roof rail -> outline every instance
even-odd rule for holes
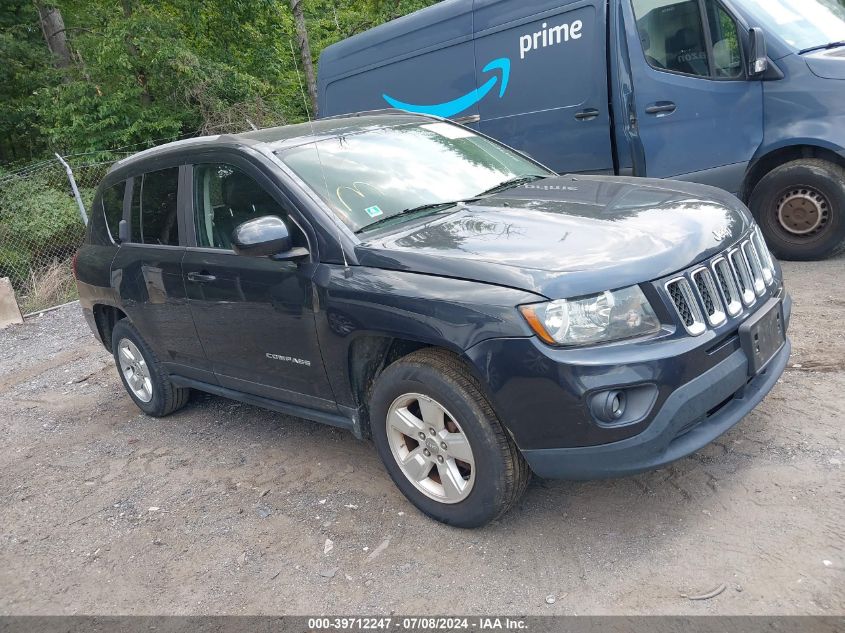
[[[347,118],[378,115],[405,114],[435,119],[440,118],[431,115],[423,114],[395,108],[383,108],[350,113],[340,114],[323,117],[321,117],[317,120],[329,120],[341,118]]]

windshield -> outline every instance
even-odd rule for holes
[[[279,151],[276,155],[316,192],[350,229],[357,231],[407,210],[438,203],[467,200],[512,178],[531,175],[548,176],[553,174],[519,154],[464,128],[444,122],[433,121],[365,131]]]
[[[789,45],[799,51],[814,47],[845,40],[845,0],[736,0],[751,12],[766,31],[775,33]]]

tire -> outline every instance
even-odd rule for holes
[[[790,162],[773,169],[757,185],[752,193],[749,206],[759,225],[771,250],[778,258],[790,260],[818,260],[827,258],[845,250],[845,169],[835,164],[819,159],[802,159]]]
[[[522,495],[530,476],[530,469],[517,448],[504,429],[473,375],[456,356],[444,350],[423,349],[400,359],[385,369],[374,384],[370,399],[370,422],[373,439],[384,465],[396,485],[415,506],[430,517],[449,525],[465,528],[480,527],[508,511]],[[439,422],[436,404],[443,410],[443,423],[432,437],[430,430]],[[415,484],[399,461],[405,457],[408,469],[418,473]],[[412,424],[400,423],[405,432],[398,432],[394,423],[409,419],[407,412],[412,413]],[[430,474],[425,478],[426,459],[430,460]],[[419,454],[430,449],[429,457]],[[426,434],[425,441],[418,433]],[[446,487],[449,481],[457,482]]]
[[[128,394],[139,408],[145,413],[154,417],[163,417],[185,406],[190,398],[190,389],[175,386],[170,380],[168,374],[159,361],[152,350],[129,321],[124,318],[115,324],[112,334],[112,349],[118,373]],[[127,349],[135,359],[132,363],[123,353]],[[130,376],[135,377],[135,388],[130,383]],[[131,364],[134,368],[127,371],[126,364]],[[147,379],[138,381],[138,377]],[[145,398],[149,391],[149,399]],[[137,387],[143,383],[143,387]]]

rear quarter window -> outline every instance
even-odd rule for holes
[[[118,243],[119,229],[119,224],[123,217],[123,205],[126,182],[124,181],[108,187],[103,187],[95,198],[89,224],[89,240],[101,244]]]
[[[119,234],[119,224],[123,217],[123,206],[126,181],[120,183],[104,190],[102,196],[102,203],[103,215],[105,219],[107,228],[112,242],[117,243]]]

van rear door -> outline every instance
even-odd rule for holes
[[[614,172],[611,139],[606,57],[606,3],[602,0],[577,1],[555,0],[520,2],[513,0],[474,0],[474,22],[476,78],[479,93],[485,92],[478,105],[481,131],[525,152],[558,172]],[[486,93],[485,88],[498,78],[498,82]]]

